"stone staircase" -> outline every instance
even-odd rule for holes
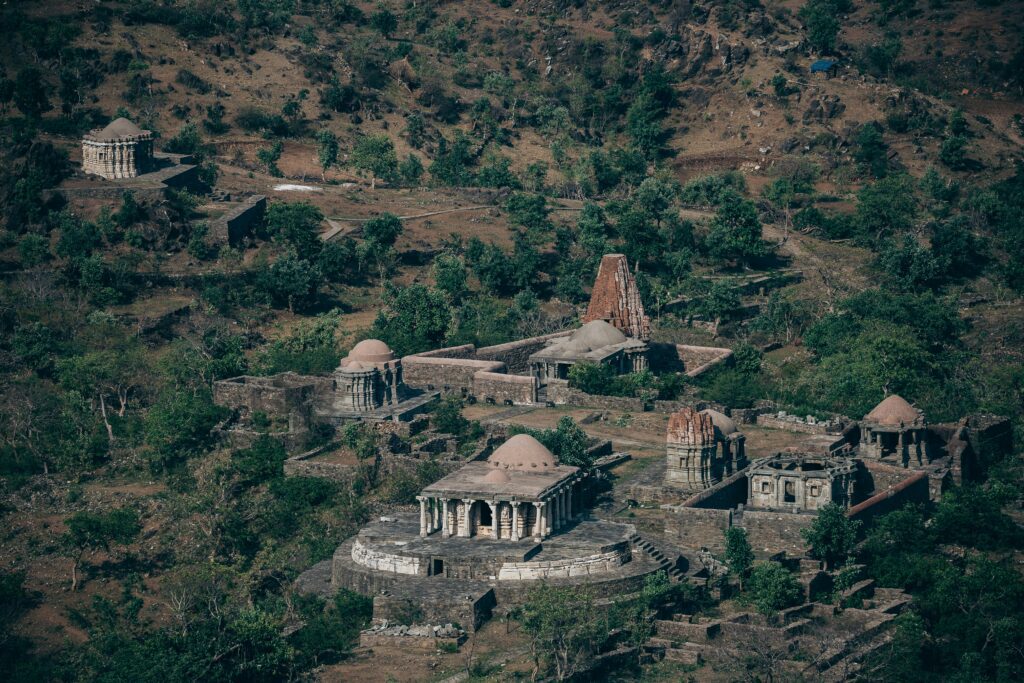
[[[536,396],[536,403],[542,405],[548,405],[548,393],[546,385],[542,385],[537,389]]]
[[[634,533],[628,538],[631,544],[659,564],[672,580],[677,581],[681,581],[685,579],[685,574],[678,567],[678,555],[674,561],[670,560],[661,549],[656,544],[640,535],[639,533]]]

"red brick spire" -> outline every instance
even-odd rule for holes
[[[602,259],[586,313],[582,320],[584,324],[596,320],[604,320],[630,337],[646,341],[651,337],[650,318],[646,315],[634,277],[629,271],[625,254],[607,254]]]

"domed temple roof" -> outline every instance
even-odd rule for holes
[[[348,360],[365,362],[370,363],[381,363],[391,361],[395,359],[393,351],[382,341],[375,339],[368,339],[360,342],[352,348],[347,357]]]
[[[604,320],[594,320],[587,323],[573,333],[570,337],[573,343],[591,350],[626,342],[627,338],[622,332]]]
[[[710,409],[706,409],[700,412],[710,417],[714,425],[723,436],[728,436],[738,431],[736,424],[732,419],[720,412]]]
[[[884,399],[871,411],[864,417],[864,421],[887,426],[898,426],[902,424],[912,424],[919,421],[923,421],[923,414],[899,395],[893,394]]]
[[[535,438],[526,434],[518,434],[513,436],[493,452],[488,459],[489,463],[505,469],[520,470],[535,470],[555,467],[557,463],[553,454]]]
[[[104,128],[93,135],[96,139],[103,140],[115,140],[124,138],[141,136],[146,135],[146,131],[144,131],[128,119],[121,117],[113,121]]]

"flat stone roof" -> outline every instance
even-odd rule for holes
[[[534,470],[499,469],[508,476],[508,481],[494,482],[486,481],[484,477],[498,469],[491,462],[469,462],[458,470],[446,476],[423,489],[422,495],[430,497],[469,498],[484,500],[513,500],[536,501],[542,498],[547,491],[578,473],[580,468],[570,466],[558,465],[554,467]]]

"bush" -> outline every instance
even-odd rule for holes
[[[794,576],[782,564],[772,561],[756,564],[752,569],[746,584],[746,594],[762,614],[772,615],[780,610],[800,604],[803,598],[801,586]]]

